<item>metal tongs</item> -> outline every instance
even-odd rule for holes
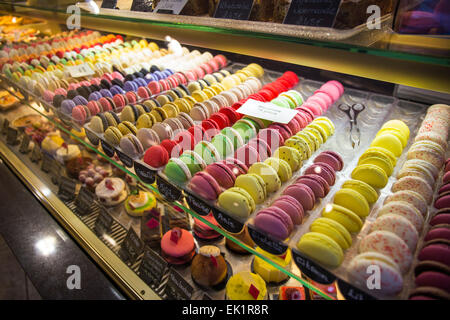
[[[357,118],[359,114],[360,113],[365,109],[365,105],[364,105],[360,103],[358,103],[351,105],[341,104],[338,106],[339,110],[343,111],[348,117],[350,121],[350,142],[352,146],[353,150],[354,149],[360,145],[360,131],[357,122]]]

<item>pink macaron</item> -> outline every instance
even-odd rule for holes
[[[259,162],[261,161],[260,156],[257,150],[253,147],[247,144],[247,145],[241,147],[236,150],[234,157],[235,158],[243,162],[248,167],[249,167],[254,163]]]
[[[271,206],[277,207],[281,209],[287,213],[291,218],[292,222],[296,225],[300,225],[302,221],[304,216],[304,211],[302,205],[293,197],[288,195],[284,195],[275,200],[275,201]]]
[[[433,244],[426,245],[420,252],[418,256],[418,260],[420,261],[424,261],[429,260],[439,262],[447,265],[448,267],[450,264],[450,247],[448,244],[440,243],[431,243]]]
[[[208,200],[213,200],[217,199],[221,191],[220,187],[216,180],[208,173],[203,171],[200,171],[195,174],[190,181],[189,184],[190,189],[202,197]]]
[[[325,151],[321,153],[314,159],[314,163],[316,163],[320,162],[325,163],[331,166],[335,171],[339,171],[342,170],[344,164],[342,158],[338,153],[331,151]]]
[[[224,163],[222,162],[217,162],[207,166],[205,170],[208,173],[216,180],[219,185],[226,189],[233,187],[236,179],[236,175],[234,174],[232,169]]]
[[[438,195],[440,196],[435,200],[434,205],[435,208],[440,209],[446,208],[450,207],[450,191],[445,192]]]
[[[319,163],[315,163],[307,168],[304,173],[307,174],[316,174],[320,176],[326,180],[329,186],[334,185],[335,181],[335,172],[332,167],[325,163],[317,162]]]
[[[277,207],[269,207],[258,212],[254,220],[254,225],[260,230],[278,239],[283,240],[289,236],[293,229],[293,223],[289,215],[281,209]]]
[[[272,155],[272,153],[271,149],[267,143],[262,139],[258,138],[253,138],[253,139],[249,141],[248,145],[256,149],[260,157],[260,161],[264,161]]]
[[[430,225],[433,226],[441,224],[450,224],[450,213],[444,213],[442,214],[438,214],[433,217],[430,221]]]
[[[237,159],[230,157],[226,159],[221,162],[223,163],[229,167],[233,172],[233,174],[237,177],[242,174],[246,174],[248,171],[248,166],[243,162]]]
[[[449,240],[450,242],[450,228],[442,227],[437,227],[430,230],[429,230],[424,239],[426,241],[428,241],[438,239],[442,239]]]
[[[315,195],[312,189],[308,185],[301,183],[296,183],[289,186],[284,190],[283,195],[287,195],[291,196],[297,200],[302,206],[305,211],[310,210],[314,207],[315,201],[316,200]]]
[[[300,177],[296,180],[296,183],[301,183],[305,184],[310,187],[313,191],[316,199],[325,197],[326,193],[326,190],[324,186],[324,181],[326,185],[326,181],[321,177],[317,175],[313,174],[308,174],[310,175],[304,175]]]
[[[257,138],[264,140],[270,147],[271,149],[275,150],[284,145],[285,138],[284,140],[284,138],[279,131],[273,128],[267,128],[260,130],[257,136]]]

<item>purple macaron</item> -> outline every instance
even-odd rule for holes
[[[76,106],[75,102],[69,99],[65,99],[67,100],[62,101],[61,106],[61,111],[66,114],[72,114],[72,109]]]
[[[94,100],[95,101],[100,100],[98,99],[102,98],[102,94],[100,92],[96,91],[94,92],[93,92],[89,95],[88,100],[90,101]]]
[[[215,179],[208,173],[203,171],[200,171],[195,174],[189,182],[189,186],[191,190],[198,194],[202,197],[208,200],[216,200],[221,192],[221,188]]]
[[[80,95],[78,95],[76,96],[71,100],[77,105],[87,105],[88,101],[82,96]]]
[[[284,195],[275,200],[275,202],[270,206],[280,208],[290,216],[292,221],[295,225],[297,225],[301,224],[304,215],[304,211],[302,205],[293,197],[288,195]]]
[[[278,239],[284,240],[289,236],[293,229],[293,224],[292,220],[289,215],[279,208],[275,207],[269,207],[258,212],[254,220],[254,225],[260,230]]]
[[[103,97],[107,97],[112,98],[113,96],[111,92],[107,89],[102,89],[99,91],[100,93]]]

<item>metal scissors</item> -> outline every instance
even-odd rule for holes
[[[360,143],[360,131],[357,122],[357,118],[360,113],[365,109],[365,105],[364,105],[360,103],[358,103],[351,105],[352,106],[345,104],[341,104],[338,106],[339,110],[343,111],[348,117],[350,121],[350,142],[352,146],[352,148],[358,147]]]

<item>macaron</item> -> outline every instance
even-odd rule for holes
[[[314,163],[320,162],[325,163],[331,166],[335,171],[339,171],[342,170],[344,163],[341,156],[337,153],[332,151],[325,151],[321,153],[314,159]]]
[[[370,233],[364,237],[361,241],[359,245],[359,250],[361,253],[366,252],[377,252],[385,255],[390,257],[399,267],[402,274],[405,274],[409,269],[412,263],[413,256],[410,250],[405,241],[395,234],[389,231],[379,230]]]
[[[214,145],[213,146],[210,142],[204,141],[200,141],[194,148],[194,152],[195,152],[200,155],[207,165],[221,160],[221,156],[219,152]]]
[[[377,266],[380,282],[380,293],[389,296],[399,293],[403,287],[403,278],[398,264],[390,257],[384,254],[373,251],[358,254],[352,259],[347,268],[348,278],[354,283],[363,287],[367,287],[368,280],[372,273],[368,273],[369,267]]]
[[[378,199],[378,194],[375,189],[368,184],[364,182],[359,180],[355,180],[351,179],[352,180],[348,180],[343,183],[342,188],[345,188],[352,189],[358,192],[365,197],[368,203],[371,204],[375,203]]]
[[[121,131],[116,127],[110,126],[105,130],[104,135],[105,140],[112,145],[115,146],[119,145],[120,141],[121,140],[123,135]]]
[[[388,177],[383,169],[376,165],[372,164],[363,164],[355,167],[351,175],[352,179],[359,180],[365,182],[375,188],[384,188],[388,181]]]
[[[427,203],[430,204],[433,196],[433,190],[424,179],[418,177],[412,176],[409,176],[398,179],[392,186],[392,191],[395,192],[405,190],[411,190],[416,192],[423,196]]]
[[[405,241],[411,252],[415,252],[419,237],[419,234],[413,224],[409,220],[404,217],[400,215],[394,214],[385,214],[380,216],[372,223],[371,227],[371,231],[382,230],[391,232],[395,234]]]
[[[301,224],[304,216],[304,211],[302,206],[294,197],[287,195],[283,195],[275,200],[271,206],[273,206],[277,207],[281,209],[289,215],[294,225],[298,225]]]
[[[346,208],[357,214],[359,217],[364,218],[369,215],[370,209],[369,204],[364,196],[357,191],[349,188],[342,188],[336,192],[333,201],[336,204]]]
[[[238,187],[247,191],[252,197],[255,204],[260,204],[266,199],[267,195],[267,191],[265,183],[263,179],[259,175],[253,174],[247,174],[239,175],[236,179],[235,183],[235,187]]]
[[[189,150],[186,150],[180,155],[179,160],[180,160],[185,163],[189,170],[192,176],[206,168],[206,164],[203,160],[200,155],[199,155],[193,151]]]
[[[310,210],[314,207],[315,201],[316,200],[315,195],[313,191],[308,185],[301,183],[297,183],[290,185],[284,190],[283,195],[289,195],[293,197],[301,204],[305,211]]]
[[[233,171],[233,173],[236,177],[242,174],[246,174],[248,171],[248,167],[241,161],[237,159],[230,157],[226,159],[221,162],[223,163]]]
[[[217,181],[219,185],[225,189],[229,189],[229,188],[233,187],[236,179],[236,175],[234,174],[232,169],[224,163],[222,162],[217,162],[207,166],[205,170],[208,173]]]
[[[350,233],[342,225],[335,221],[331,219],[323,217],[320,217],[313,221],[310,227],[311,231],[327,235],[335,241],[344,250],[348,249],[352,243],[352,239]]]
[[[290,166],[292,171],[296,171],[301,167],[302,163],[301,159],[302,157],[300,153],[295,149],[290,147],[284,146],[282,146],[275,151],[274,156],[275,157],[279,158],[286,161]]]
[[[342,263],[344,256],[343,251],[339,244],[330,237],[324,234],[316,232],[308,232],[303,235],[297,245],[297,248],[303,253],[317,261],[329,267],[333,268],[338,267]]]
[[[379,217],[385,214],[395,214],[403,216],[413,224],[418,232],[420,233],[422,229],[424,220],[420,212],[411,204],[407,202],[403,201],[393,201],[383,205],[378,212],[378,217]]]
[[[148,149],[151,147],[160,143],[160,139],[156,132],[154,130],[147,128],[140,128],[137,132],[137,137],[143,145],[144,149]]]
[[[387,197],[384,203],[386,204],[390,202],[397,201],[403,201],[411,204],[418,210],[419,210],[423,217],[425,217],[427,213],[428,207],[426,201],[423,197],[423,196],[416,192],[411,190],[403,190],[395,192]]]
[[[131,134],[126,134],[120,141],[120,147],[123,151],[126,154],[132,158],[137,158],[141,157],[144,151],[143,147],[139,139],[135,136]]]
[[[219,195],[218,202],[219,206],[227,212],[237,218],[246,219],[255,209],[255,203],[252,196],[244,189],[237,187],[232,187]]]
[[[216,200],[221,192],[221,188],[215,179],[208,173],[204,171],[200,171],[195,174],[189,182],[189,186],[191,190],[205,199],[210,200]]]
[[[234,146],[232,141],[230,138],[223,134],[216,134],[211,141],[211,144],[217,149],[220,154],[222,159],[224,159],[228,156],[234,153]]]
[[[256,227],[263,232],[276,238],[277,239],[284,240],[289,236],[293,229],[293,223],[289,215],[281,209],[273,206],[262,210],[257,213],[255,218],[253,222]]]
[[[262,161],[261,160],[259,154],[256,149],[248,144],[245,145],[237,149],[234,155],[234,157],[244,163],[248,167],[250,167],[253,163]]]
[[[144,157],[143,159],[145,163],[154,168],[159,168],[167,164],[169,160],[169,154],[165,148],[159,145],[153,145],[145,152]]]
[[[418,261],[433,261],[441,263],[449,267],[450,264],[450,245],[440,242],[432,242],[424,244],[424,246],[420,251],[418,255]]]
[[[361,230],[363,224],[361,218],[356,214],[350,210],[341,206],[334,204],[329,204],[325,206],[321,216],[334,220],[342,225],[351,233],[355,233]]]
[[[255,174],[259,176],[264,180],[266,187],[267,192],[275,192],[281,188],[281,181],[276,171],[269,165],[265,163],[261,162],[259,162],[252,164],[249,168],[248,173]]]
[[[289,164],[284,160],[279,158],[272,157],[265,159],[264,163],[270,166],[276,171],[281,183],[287,182],[292,176],[292,170]]]
[[[167,177],[172,181],[178,182],[179,183],[183,183],[189,180],[192,176],[189,169],[185,163],[179,159],[177,158],[170,158],[164,169],[164,172]]]

